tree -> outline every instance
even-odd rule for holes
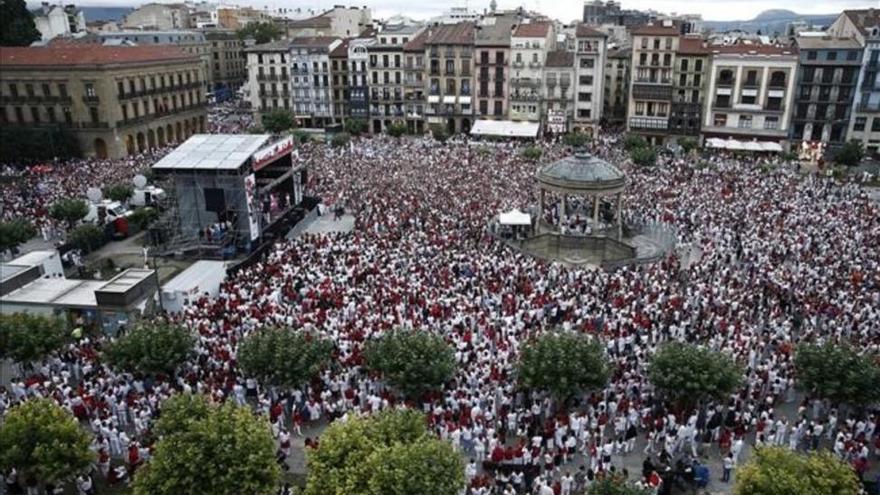
[[[295,142],[302,144],[308,143],[311,139],[311,134],[303,130],[294,130],[291,134]]]
[[[464,485],[464,471],[461,457],[444,441],[438,439],[428,432],[424,415],[412,409],[385,410],[369,417],[354,417],[345,422],[334,422],[323,433],[318,448],[307,452],[308,476],[304,495],[404,495],[415,494],[438,495],[455,495]]]
[[[407,131],[407,127],[405,123],[401,122],[393,122],[387,126],[386,130],[387,134],[393,137],[399,137],[404,135]]]
[[[852,467],[839,460],[831,452],[818,452],[810,454],[802,454],[786,448],[765,446],[755,450],[749,461],[738,470],[733,495],[776,495],[799,494],[824,495],[856,495],[860,493],[858,480]]]
[[[838,403],[857,404],[870,404],[880,400],[880,366],[867,355],[860,355],[854,348],[847,344],[826,343],[822,345],[802,344],[797,347],[794,359],[797,385],[810,394]]]
[[[74,228],[69,232],[67,241],[71,245],[85,252],[90,252],[102,246],[105,242],[105,235],[103,230],[99,227],[93,224],[84,224]]]
[[[844,144],[834,157],[834,161],[839,164],[849,166],[855,166],[860,163],[864,155],[864,151],[860,141],[851,141]]]
[[[160,436],[168,436],[183,432],[190,431],[195,423],[206,417],[212,412],[211,406],[204,395],[183,393],[173,396],[161,404],[159,418],[154,427],[155,433]]]
[[[589,139],[587,135],[583,133],[579,132],[573,132],[566,134],[563,138],[563,142],[568,146],[577,148],[584,147],[588,143]]]
[[[33,15],[27,8],[25,0],[4,0],[0,2],[0,46],[28,46],[35,41],[39,40],[41,36],[35,25]]]
[[[344,132],[335,134],[330,142],[333,147],[343,147],[348,145],[350,141],[351,137],[348,133]]]
[[[517,367],[518,381],[526,389],[547,391],[557,400],[565,404],[577,393],[604,387],[610,378],[611,370],[603,348],[598,341],[583,334],[558,331],[550,331],[526,343],[522,349]]]
[[[449,346],[441,337],[422,331],[406,331],[399,330],[387,333],[378,339],[370,341],[365,345],[364,354],[367,367],[372,370],[381,373],[385,380],[410,399],[416,399],[426,392],[439,389],[453,376],[456,364],[453,350]]]
[[[275,109],[263,114],[261,118],[262,126],[267,133],[278,134],[293,128],[295,126],[295,122],[293,116],[288,110],[280,109]]]
[[[445,143],[449,139],[450,135],[447,129],[442,125],[435,124],[430,126],[431,133],[434,139],[441,143]]]
[[[692,138],[680,138],[677,142],[682,149],[685,153],[689,153],[699,147],[699,144],[697,140]]]
[[[133,495],[211,494],[224,495],[271,495],[275,493],[280,480],[281,470],[275,458],[275,444],[266,418],[257,418],[247,407],[240,407],[230,402],[218,406],[209,404],[203,399],[181,396],[169,398],[162,407],[162,411],[188,411],[202,415],[181,421],[179,416],[173,426],[167,425],[168,420],[159,418],[160,430],[168,432],[157,441],[153,458],[136,473],[133,486]],[[184,401],[184,406],[175,405],[179,401]]]
[[[690,406],[703,399],[722,399],[739,387],[742,381],[743,371],[729,355],[692,344],[677,342],[671,342],[661,346],[648,365],[648,376],[650,381],[660,394],[677,405]]]
[[[127,202],[132,196],[134,192],[134,189],[132,185],[124,183],[116,183],[104,188],[103,195],[111,200],[123,203]]]
[[[60,483],[88,470],[94,460],[94,455],[90,448],[90,438],[72,415],[49,399],[31,399],[11,408],[0,425],[0,472],[9,473],[13,468],[19,473],[20,479],[30,486]]]
[[[261,22],[250,23],[236,32],[240,40],[244,40],[248,38],[253,38],[257,44],[265,44],[280,39],[282,33],[278,27],[271,21]]]
[[[645,148],[649,146],[646,140],[640,136],[630,134],[625,137],[623,143],[624,149],[628,152],[638,148]]]
[[[344,126],[344,130],[348,133],[353,136],[359,136],[363,133],[367,131],[367,122],[362,119],[353,118],[345,121]]]
[[[626,479],[607,477],[597,481],[590,486],[585,495],[649,495],[651,491],[641,488],[636,487],[626,483]]]
[[[89,206],[84,200],[73,198],[64,198],[57,201],[50,206],[49,214],[52,218],[66,223],[71,230],[76,223],[87,216],[89,212]]]
[[[0,358],[7,358],[21,364],[29,363],[43,358],[62,347],[68,340],[68,336],[63,320],[27,313],[14,313],[12,314],[0,314]]]
[[[128,218],[129,223],[141,230],[145,229],[151,224],[158,219],[159,215],[158,211],[154,208],[150,207],[141,207],[134,210]]]
[[[521,151],[521,155],[525,160],[535,161],[539,160],[542,155],[542,150],[537,146],[528,146]]]
[[[630,151],[630,156],[635,164],[646,167],[648,166],[652,166],[656,163],[657,155],[653,147],[642,147],[640,148],[636,148]]]
[[[104,351],[104,357],[111,366],[120,370],[128,372],[138,372],[150,375],[171,375],[185,362],[192,352],[195,341],[194,337],[187,328],[178,325],[156,321],[138,323],[131,331],[111,342]]]
[[[252,332],[241,342],[237,356],[239,365],[246,375],[253,377],[266,386],[293,388],[303,385],[318,375],[330,362],[334,346],[330,341],[318,338],[308,333],[284,328],[266,328],[261,330]]]
[[[28,241],[36,235],[36,229],[30,224],[23,220],[16,219],[5,222],[0,222],[0,253],[7,251],[13,251],[20,245]]]

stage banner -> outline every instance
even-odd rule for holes
[[[246,176],[244,181],[245,187],[247,210],[250,228],[250,238],[252,242],[259,237],[260,231],[260,216],[259,205],[256,204],[256,185],[255,174],[251,173],[250,175]]]

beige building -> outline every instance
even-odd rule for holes
[[[405,117],[408,132],[412,134],[423,134],[425,130],[425,107],[426,103],[425,92],[425,42],[427,38],[427,31],[423,30],[404,45],[404,87]]]
[[[246,94],[252,110],[256,116],[277,109],[291,109],[291,75],[290,64],[291,58],[289,41],[283,40],[254,46],[245,50],[247,59],[247,87]]]
[[[371,10],[366,7],[361,8],[355,7],[335,6],[320,15],[300,20],[285,20],[287,34],[288,38],[326,36],[343,38],[356,36],[372,25]]]
[[[571,130],[575,115],[575,56],[573,52],[561,50],[547,52],[543,73],[543,104],[545,108],[545,132],[555,134],[563,134]]]
[[[192,27],[190,21],[190,11],[185,4],[181,3],[166,4],[154,3],[149,3],[141,6],[125,16],[122,26],[127,29],[142,29],[165,30],[186,29]]]
[[[474,23],[462,22],[455,24],[439,25],[428,28],[428,34],[425,43],[425,55],[428,69],[427,82],[427,104],[426,112],[429,125],[442,126],[450,133],[468,133],[473,122],[473,57]]]
[[[630,77],[631,48],[627,47],[609,50],[607,54],[604,72],[603,116],[608,123],[614,125],[625,124],[627,111]]]
[[[206,114],[204,87],[205,72],[197,57],[186,53],[175,47],[159,46],[120,47],[67,45],[58,47],[4,48],[0,53],[0,98],[2,104],[0,123],[5,126],[60,126],[71,130],[76,137],[85,156],[119,158],[171,143],[181,142],[193,134],[204,131]]]
[[[488,16],[476,27],[475,40],[475,50],[476,96],[477,102],[475,110],[477,118],[481,119],[502,120],[507,119],[509,106],[508,89],[510,66],[510,46],[512,29],[517,17],[511,15]]]
[[[214,88],[224,87],[233,91],[238,89],[245,81],[247,77],[247,63],[244,50],[244,44],[233,30],[217,29],[207,29],[202,31],[210,47],[210,67]]]
[[[643,25],[632,30],[633,37],[631,67],[631,77],[628,104],[627,131],[641,135],[649,141],[661,145],[668,134],[673,91],[673,72],[679,41],[679,32],[673,25]]]
[[[605,82],[603,75],[606,57],[606,34],[579,23],[575,30],[575,58],[574,62],[575,72],[575,108],[573,113],[574,127],[578,130],[595,136],[598,132],[600,122],[603,118]]]
[[[540,122],[545,114],[542,104],[543,69],[548,51],[553,51],[555,47],[555,32],[552,22],[531,22],[518,25],[511,36],[511,60],[509,97],[510,103],[509,115],[512,120],[522,120],[534,122]]]
[[[376,42],[368,46],[368,74],[370,130],[374,133],[382,133],[393,122],[405,122],[405,102],[404,97],[405,89],[404,46],[415,38],[421,30],[421,26],[415,25],[399,24],[386,26],[375,36]]]

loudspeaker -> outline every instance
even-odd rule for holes
[[[224,189],[220,188],[204,188],[205,205],[205,209],[219,214],[221,212],[226,211],[226,205]]]

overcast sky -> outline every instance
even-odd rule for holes
[[[663,12],[692,13],[701,14],[705,20],[747,20],[768,9],[787,9],[803,14],[833,14],[845,9],[856,8],[880,7],[880,0],[818,0],[814,1],[794,0],[702,0],[698,1],[674,0],[621,0],[624,8],[651,9]],[[373,9],[374,17],[381,18],[397,14],[402,14],[417,18],[425,18],[435,15],[452,6],[469,8],[481,11],[489,6],[489,0],[457,0],[453,1],[433,0],[361,0],[353,3],[336,0],[307,0],[303,1],[277,0],[224,0],[224,2],[257,7],[272,6],[316,8],[326,8],[335,4],[358,5],[368,5]],[[520,6],[539,11],[565,22],[581,18],[583,0],[497,0],[499,8],[512,8]],[[122,6],[136,6],[148,0],[82,0],[75,3],[79,5]],[[40,0],[29,0],[28,5],[37,6]]]

